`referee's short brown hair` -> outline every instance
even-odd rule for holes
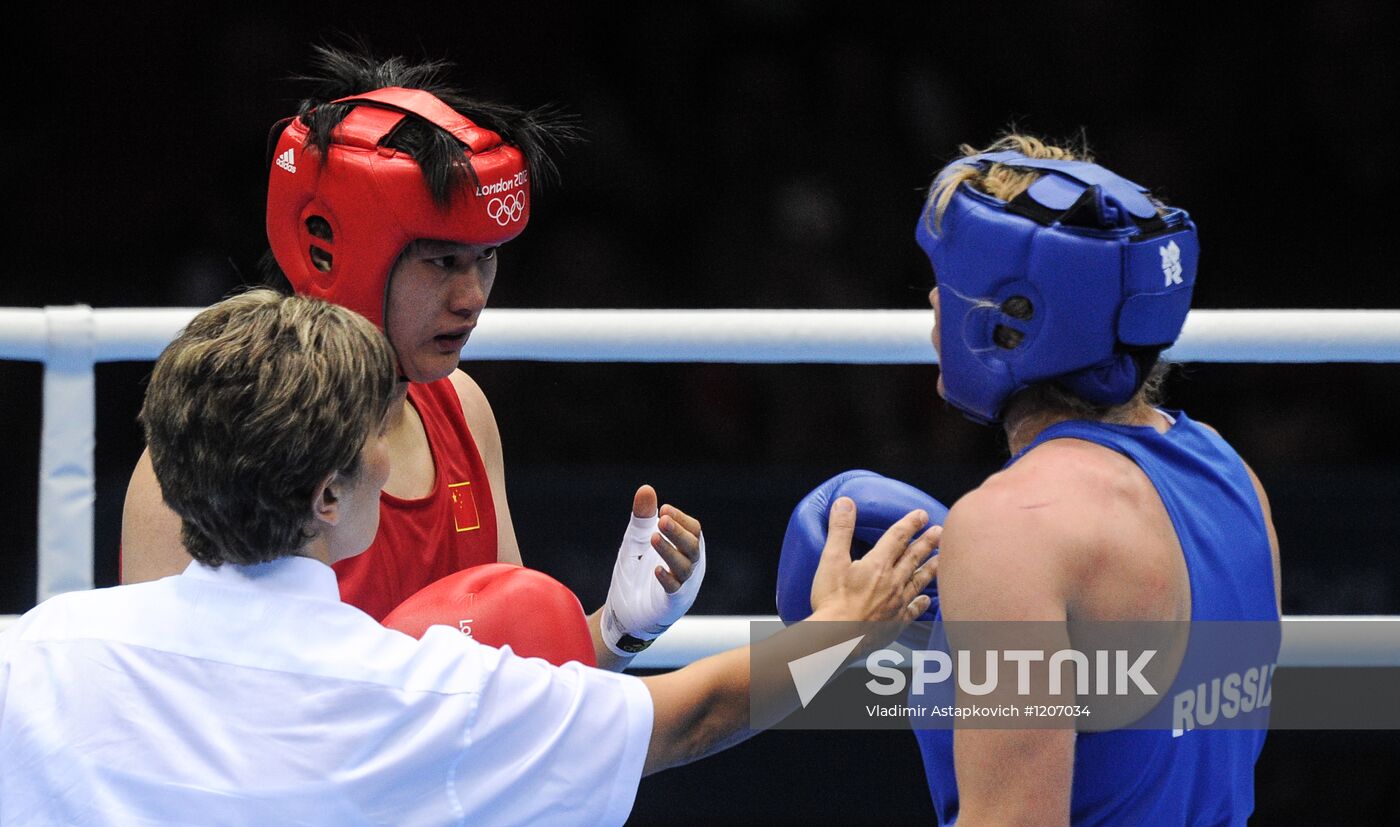
[[[182,520],[182,542],[192,558],[206,565],[261,563],[296,553],[307,543],[316,488],[332,473],[355,477],[362,447],[383,419],[396,379],[392,349],[383,334],[369,321],[350,310],[320,300],[257,289],[231,297],[199,313],[161,354],[151,377],[140,416],[152,462],[165,502]]]

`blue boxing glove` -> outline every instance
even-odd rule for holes
[[[866,470],[850,470],[827,480],[803,498],[794,510],[786,530],[780,557],[777,585],[777,607],[779,616],[787,624],[798,622],[812,614],[811,597],[812,585],[826,540],[831,506],[840,496],[851,497],[856,507],[855,540],[872,547],[890,526],[913,510],[922,509],[928,514],[930,526],[943,524],[948,508],[929,495],[909,485]],[[917,620],[932,621],[939,606],[936,579],[924,591],[931,599],[930,608]]]

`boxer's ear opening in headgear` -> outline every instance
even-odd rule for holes
[[[321,239],[328,242],[333,242],[334,234],[330,224],[323,216],[313,215],[307,218],[305,223],[309,234],[314,238]],[[313,265],[321,272],[331,272],[333,265],[333,255],[327,250],[320,246],[313,243],[309,245],[308,253]]]
[[[1016,295],[1005,300],[1001,306],[1001,311],[1012,318],[1023,321],[1028,321],[1034,318],[1034,307],[1030,299],[1024,296]]]
[[[308,249],[308,254],[310,259],[318,271],[329,273],[333,268],[333,256],[322,248],[315,245],[310,245]]]
[[[329,242],[334,240],[334,233],[330,224],[323,216],[317,215],[311,215],[306,219],[306,223],[308,231],[312,236]]]
[[[1014,349],[1022,343],[1024,339],[1024,333],[1004,325],[996,325],[993,332],[993,340],[996,345],[1005,350],[1010,350]]]

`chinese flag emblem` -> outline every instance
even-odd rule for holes
[[[470,481],[449,484],[448,488],[452,503],[455,527],[458,533],[480,529],[480,518]]]

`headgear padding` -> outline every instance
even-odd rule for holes
[[[308,127],[302,118],[292,118],[279,136],[270,173],[267,212],[267,234],[275,258],[297,292],[322,298],[359,312],[382,329],[390,269],[407,244],[420,238],[493,247],[511,240],[523,230],[529,218],[529,177],[524,155],[492,131],[479,127],[427,91],[389,87],[337,100],[336,104],[357,104],[333,130],[325,157],[308,140]],[[452,193],[447,205],[436,204],[418,164],[408,153],[385,146],[384,142],[410,113],[448,132],[463,144],[463,159],[476,179]],[[319,216],[331,237],[317,237],[310,227]],[[329,268],[322,271],[312,253],[313,247]]]
[[[962,158],[943,169],[938,181],[963,164],[985,169],[994,163],[1046,173],[1008,203],[964,183],[958,185],[937,226],[932,193],[916,229],[916,238],[932,264],[939,289],[940,361],[946,401],[984,424],[1001,421],[1008,398],[1032,384],[1052,380],[1094,405],[1116,405],[1130,400],[1142,381],[1128,348],[1170,346],[1180,334],[1190,303],[1199,253],[1195,227],[1185,211],[1173,208],[1160,215],[1142,187],[1088,162],[1033,159],[1011,150]]]

